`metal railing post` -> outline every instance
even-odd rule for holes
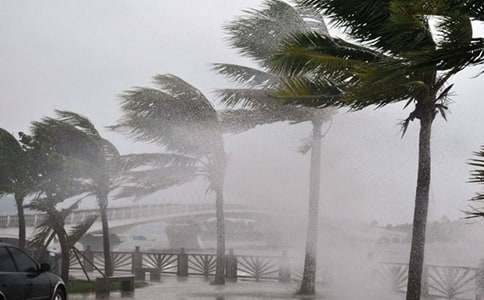
[[[484,300],[484,259],[481,259],[479,263],[478,270],[477,268],[476,275],[476,300]]]
[[[188,275],[188,256],[185,252],[185,249],[181,247],[180,252],[178,255],[177,264],[177,276],[182,277],[187,277]]]
[[[290,282],[291,278],[291,273],[290,266],[287,255],[287,251],[285,249],[282,253],[282,255],[279,261],[279,281],[285,283]]]
[[[234,254],[234,253],[233,249],[230,249],[226,259],[226,276],[227,280],[234,282],[238,281],[237,280],[238,264],[237,258]]]

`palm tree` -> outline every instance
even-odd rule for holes
[[[469,182],[474,183],[480,184],[484,184],[484,147],[483,145],[479,151],[474,153],[475,157],[468,163],[476,169],[471,170],[471,174]],[[484,211],[480,208],[476,208],[472,211],[467,213],[469,214],[468,218],[480,217],[484,217]],[[484,201],[484,192],[479,192],[470,200],[480,202]]]
[[[61,251],[61,277],[66,283],[69,279],[70,259],[70,255],[76,244],[87,232],[97,218],[96,214],[89,216],[80,223],[74,226],[70,229],[66,228],[65,224],[65,220],[77,207],[80,200],[76,201],[65,209],[59,209],[58,204],[62,203],[55,199],[55,197],[43,197],[34,200],[27,206],[32,209],[44,213],[46,216],[36,228],[32,242],[32,245],[44,248],[47,248],[54,238],[57,238]]]
[[[21,142],[7,131],[0,128],[0,197],[4,194],[13,194],[14,196],[17,209],[19,233],[18,246],[24,249],[26,242],[26,228],[24,212],[24,201],[27,196],[34,191],[36,174],[32,167],[32,161],[30,151],[22,146]]]
[[[421,280],[422,276],[431,169],[430,145],[432,124],[436,114],[441,113],[444,117],[448,98],[452,85],[447,84],[450,78],[462,69],[461,65],[444,65],[434,64],[416,72],[415,67],[422,62],[422,58],[444,47],[445,40],[437,42],[431,31],[428,17],[415,13],[414,1],[391,0],[393,1],[301,0],[299,4],[319,12],[323,12],[346,31],[351,38],[351,42],[338,38],[330,38],[315,32],[296,34],[282,44],[279,53],[272,58],[272,69],[289,77],[279,95],[289,97],[301,104],[320,107],[329,105],[350,107],[355,110],[362,109],[370,106],[381,107],[390,104],[405,101],[407,107],[413,104],[413,110],[402,124],[403,134],[412,120],[420,121],[418,172],[407,290],[407,300],[420,300]],[[469,20],[463,23],[461,34],[456,38],[456,43],[463,46],[471,43]],[[447,23],[445,18],[439,25],[445,27]]]
[[[65,226],[65,219],[77,206],[80,200],[75,201],[69,205],[64,201],[71,199],[77,195],[82,195],[88,191],[88,187],[81,176],[82,172],[81,164],[76,160],[64,156],[58,152],[53,141],[55,137],[45,134],[41,123],[34,122],[33,129],[33,135],[23,135],[22,142],[22,146],[30,151],[32,159],[32,167],[38,174],[36,182],[36,191],[33,198],[27,207],[45,213],[47,217],[37,226],[32,241],[32,246],[40,246],[47,247],[55,236],[58,240],[61,248],[62,256],[61,276],[66,281],[68,280],[70,259],[69,258],[70,251],[74,245],[87,231],[95,220],[95,216],[87,218],[85,221],[69,230]],[[62,206],[68,206],[63,209]]]
[[[256,69],[244,66],[229,64],[215,64],[214,69],[223,75],[241,84],[241,88],[219,90],[218,93],[225,104],[232,107],[240,105],[259,112],[260,118],[265,124],[279,121],[288,121],[292,124],[309,121],[312,125],[312,134],[311,143],[301,149],[305,153],[311,149],[308,218],[304,270],[300,290],[300,294],[314,294],[316,278],[319,208],[321,161],[321,128],[322,122],[330,118],[332,111],[294,105],[287,105],[273,96],[283,85],[285,78],[272,72],[269,67],[271,58],[276,52],[277,48],[282,41],[293,34],[301,32],[316,31],[322,34],[328,35],[327,27],[321,15],[308,10],[292,6],[282,1],[276,0],[265,1],[264,7],[259,10],[255,9],[247,11],[246,15],[238,18],[225,27],[229,35],[229,40],[234,48],[238,49],[241,54],[247,56],[256,62],[260,69]]]
[[[141,197],[176,184],[180,184],[192,178],[194,170],[191,166],[192,162],[187,158],[172,154],[152,154],[148,153],[121,155],[115,146],[101,135],[88,118],[73,112],[56,110],[57,118],[45,118],[40,122],[35,122],[35,134],[50,138],[49,144],[59,153],[68,159],[75,160],[81,170],[80,176],[85,179],[87,196],[92,195],[97,198],[102,228],[104,263],[105,276],[111,276],[113,272],[110,245],[110,237],[107,211],[109,203],[109,194],[115,190],[114,198]]]
[[[147,88],[141,87],[126,91],[122,97],[122,106],[123,116],[114,128],[125,132],[137,140],[159,144],[168,150],[184,156],[188,156],[197,160],[198,174],[204,176],[209,181],[209,189],[215,193],[216,203],[217,235],[217,248],[215,284],[224,284],[225,239],[224,216],[223,206],[224,200],[225,153],[221,126],[219,122],[217,113],[212,105],[202,93],[190,84],[172,74],[154,76],[154,82],[158,88]]]

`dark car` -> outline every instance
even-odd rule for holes
[[[67,296],[64,282],[56,275],[50,272],[50,266],[47,264],[40,264],[20,249],[8,244],[0,243],[0,300],[22,300],[26,299],[31,300],[66,300]]]

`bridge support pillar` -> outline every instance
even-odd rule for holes
[[[228,281],[236,282],[237,280],[237,270],[238,266],[237,258],[234,254],[234,253],[233,249],[230,249],[228,254],[226,258],[226,277]]]
[[[279,281],[285,283],[290,282],[291,278],[291,273],[290,266],[287,255],[287,251],[283,250],[282,255],[279,262]]]
[[[181,247],[180,252],[178,255],[177,264],[177,276],[180,277],[187,277],[188,275],[188,256],[185,252],[185,249]]]
[[[476,300],[484,300],[484,259],[481,259],[479,263],[479,264],[476,276]]]

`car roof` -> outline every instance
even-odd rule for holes
[[[17,249],[19,248],[15,245],[9,244],[11,243],[0,242],[0,247],[6,247],[17,248]]]

